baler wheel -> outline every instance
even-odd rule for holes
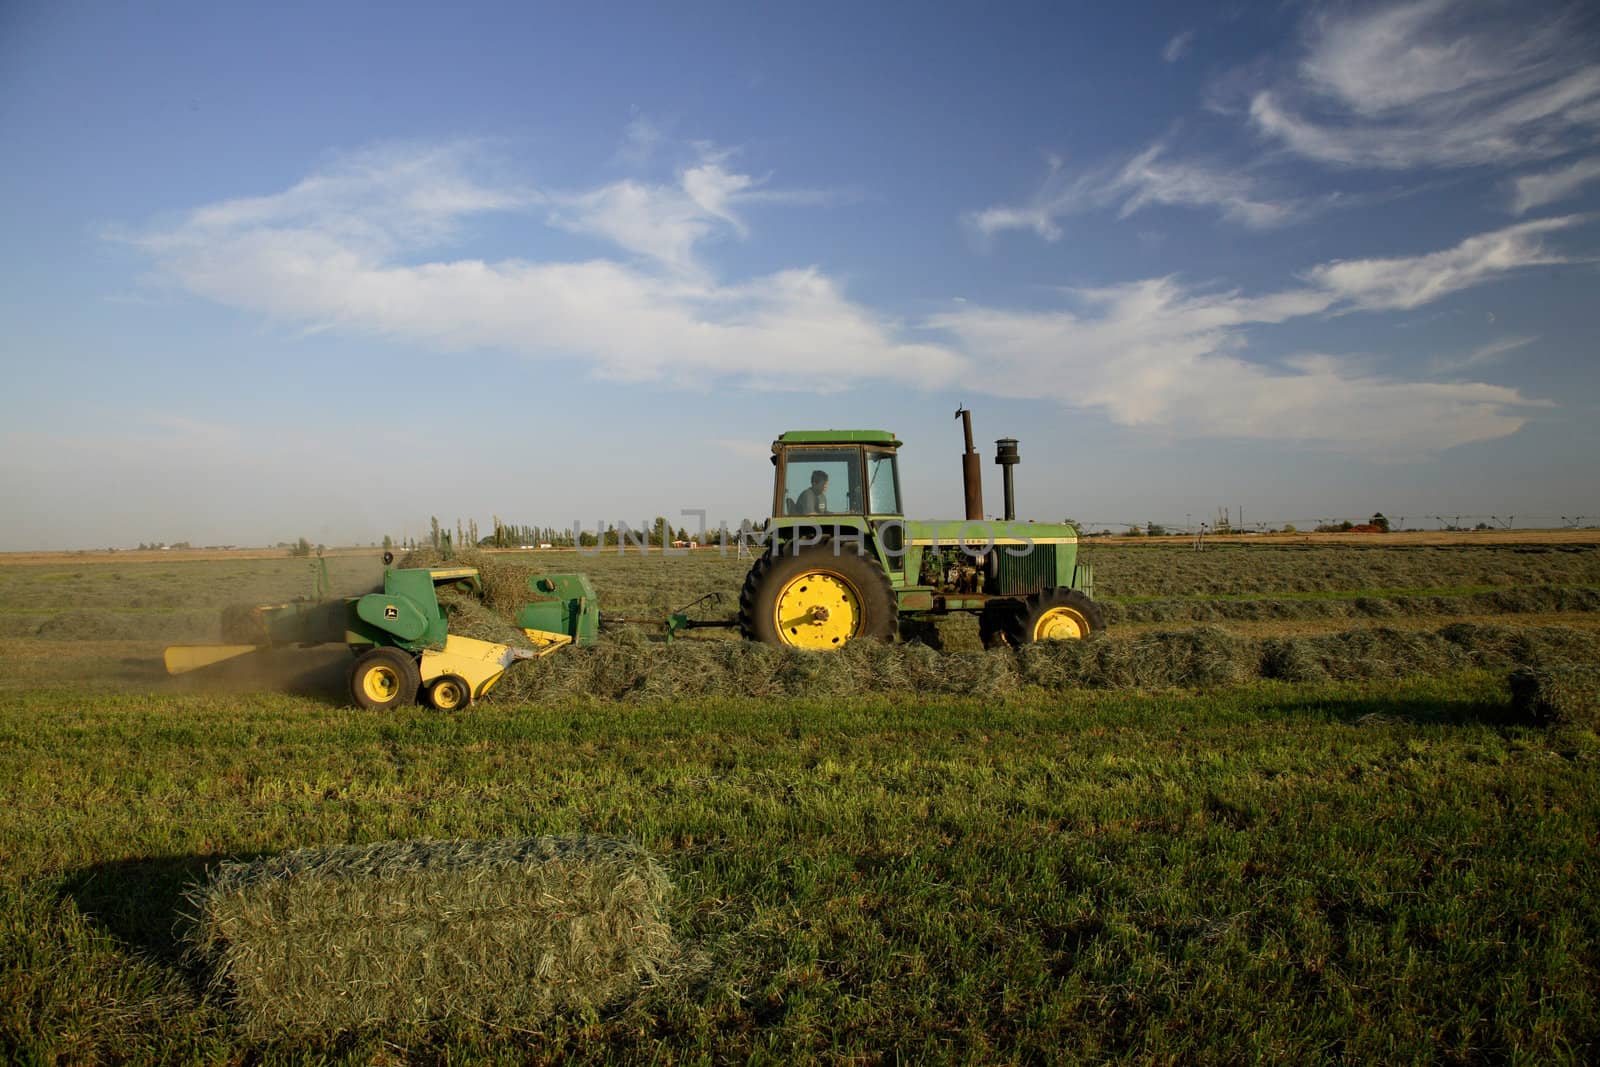
[[[741,599],[741,627],[747,637],[777,646],[827,650],[841,648],[856,639],[892,640],[898,631],[898,610],[889,580],[876,560],[845,544],[836,552],[831,541],[793,551],[780,547],[758,560],[749,573]]]
[[[352,699],[360,707],[371,710],[385,710],[414,704],[420,685],[420,672],[416,661],[410,654],[391,647],[378,647],[370,650],[359,656],[352,666],[349,680]]]
[[[471,688],[463,678],[455,675],[442,675],[430,682],[424,691],[425,700],[433,709],[447,712],[461,710],[471,704]]]

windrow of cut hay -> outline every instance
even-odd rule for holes
[[[1600,661],[1600,633],[1562,627],[1516,628],[1458,623],[1430,632],[1367,627],[1329,635],[1255,639],[1212,627],[1153,632],[1122,639],[1101,635],[1082,641],[1044,643],[1015,650],[943,653],[920,644],[854,642],[839,652],[815,653],[735,641],[681,640],[667,645],[631,631],[607,635],[594,647],[572,649],[511,669],[492,695],[503,702],[578,699],[648,701],[697,696],[838,697],[869,693],[900,694],[1001,695],[1033,687],[1048,690],[1198,688],[1241,684],[1261,678],[1300,682],[1394,678],[1462,670]]]
[[[596,1009],[619,1002],[658,978],[675,950],[663,909],[670,887],[666,874],[641,848],[611,839],[542,837],[491,841],[405,841],[296,851],[249,863],[226,864],[192,893],[191,951],[210,973],[211,983],[252,1032],[334,1032],[373,1026],[412,1026],[448,1018],[526,1026],[558,1010]]]
[[[1340,545],[1215,545],[1198,552],[1181,545],[1085,544],[1084,557],[1094,565],[1097,592],[1103,597],[1186,597],[1325,592],[1374,589],[1401,590],[1544,586],[1600,586],[1600,544],[1469,546],[1465,545],[1385,547],[1379,539],[1370,546]]]
[[[1426,632],[1377,627],[1319,636],[1249,637],[1208,626],[992,651],[942,653],[917,642],[893,645],[857,641],[838,653],[819,654],[736,641],[684,639],[668,644],[631,629],[605,634],[599,643],[513,667],[491,694],[502,701],[566,698],[643,701],[714,695],[840,697],[864,693],[1001,694],[1035,687],[1049,690],[1190,688],[1233,685],[1264,678],[1299,682],[1356,680],[1434,674],[1475,667],[1503,668],[1600,660],[1600,634],[1560,627],[1499,627],[1461,623]],[[1600,594],[1591,589],[1549,586],[1459,596],[1198,601],[1166,601],[1106,607],[1113,618],[1257,619],[1302,617],[1313,612],[1358,617],[1482,611],[1516,613],[1600,610]],[[528,578],[540,569],[526,560],[465,550],[451,562],[479,568],[483,598],[450,590],[441,593],[455,633],[526,647],[526,637],[509,621],[529,596]],[[403,566],[432,566],[444,561],[438,552],[420,549],[402,559]]]
[[[1519,720],[1542,725],[1600,728],[1600,666],[1591,663],[1569,665],[1521,668],[1513,672],[1509,679],[1514,713]]]
[[[1600,612],[1600,590],[1581,587],[1537,586],[1458,595],[1379,595],[1348,597],[1270,597],[1239,599],[1206,599],[1178,598],[1126,603],[1102,601],[1100,605],[1108,623],[1199,622],[1329,618],[1366,618]]]

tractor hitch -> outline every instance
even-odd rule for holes
[[[722,603],[723,597],[720,592],[712,591],[707,593],[663,618],[614,615],[602,613],[600,619],[602,628],[611,625],[643,625],[663,627],[666,641],[670,643],[677,634],[685,630],[705,628],[734,628],[740,625],[737,616],[712,619],[690,617],[690,613],[703,607],[713,607]]]

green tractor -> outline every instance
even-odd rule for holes
[[[766,547],[747,575],[741,595],[739,625],[746,638],[776,645],[820,650],[837,649],[856,639],[892,640],[896,635],[931,637],[935,618],[960,612],[976,614],[986,648],[1084,637],[1105,627],[1102,613],[1093,600],[1092,570],[1077,559],[1078,531],[1071,525],[1015,521],[1012,468],[1020,460],[1015,439],[1000,439],[995,462],[1003,467],[1006,507],[1003,520],[983,519],[980,457],[972,446],[970,412],[957,410],[965,426],[966,448],[963,464],[967,519],[933,521],[904,519],[897,468],[898,441],[891,432],[872,430],[790,431],[773,443],[775,482],[771,516],[762,528]]]

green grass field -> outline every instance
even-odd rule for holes
[[[1198,688],[1073,691],[1023,684],[1002,693],[705,694],[622,700],[569,691],[486,702],[451,718],[418,709],[381,717],[342,706],[337,655],[282,672],[294,693],[240,678],[208,691],[163,680],[154,659],[163,641],[206,639],[207,615],[226,603],[303,593],[303,560],[0,568],[14,667],[0,683],[0,858],[0,1050],[13,1062],[1215,1062],[1593,1062],[1600,1054],[1600,738],[1588,727],[1540,728],[1509,723],[1506,672],[1453,661],[1449,670],[1295,684],[1256,678]],[[180,952],[182,890],[211,864],[303,847],[424,837],[492,837],[576,833],[631,838],[661,858],[676,887],[670,916],[686,956],[668,981],[613,1009],[515,1029],[455,1020],[427,1029],[257,1041],[243,1032]],[[1325,603],[1424,597],[1416,623],[1434,631],[1484,604],[1456,599],[1558,588],[1569,598],[1496,615],[1502,646],[1588,652],[1596,608],[1575,595],[1600,584],[1600,551],[1252,549],[1095,548],[1099,595],[1132,610],[1140,601]],[[583,559],[608,610],[647,611],[739,582],[737,560]],[[1327,617],[1243,617],[1239,634],[1295,634]],[[1394,617],[1356,613],[1333,620],[1354,635]],[[337,566],[339,585],[358,589],[378,575]],[[1160,620],[1145,620],[1112,641],[1142,642]],[[110,634],[76,628],[105,612],[118,616]],[[951,656],[963,670],[1001,653]]]

